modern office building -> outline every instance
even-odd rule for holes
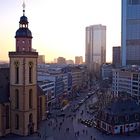
[[[81,56],[75,56],[75,64],[83,64],[83,57]]]
[[[122,66],[131,65],[140,65],[140,0],[122,0],[122,36],[122,43],[121,41],[122,49]]]
[[[113,49],[113,54],[112,52],[113,56],[112,59],[113,57],[112,63],[114,67],[118,67],[121,66],[121,47],[119,46],[114,46]]]
[[[100,69],[100,67],[102,64],[106,62],[106,26],[104,26],[100,24],[98,25],[94,25],[87,27],[86,28],[86,43],[85,58],[85,62],[87,66],[90,73],[94,75],[95,73],[99,73]]]

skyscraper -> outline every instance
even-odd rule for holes
[[[123,66],[127,65],[131,65],[136,64],[140,65],[140,0],[122,0],[122,36],[122,46],[122,64]]]
[[[9,52],[10,62],[10,89],[11,119],[11,133],[14,133],[20,135],[26,136],[33,133],[37,131],[37,63],[38,53],[32,51],[32,34],[28,27],[28,20],[26,16],[25,15],[25,10],[23,9],[23,16],[21,16],[19,23],[19,28],[16,32],[15,38],[16,40],[16,51],[14,52]]]
[[[112,52],[113,56],[112,58],[113,58],[112,62],[113,66],[117,67],[121,66],[121,47],[119,46],[114,46],[113,49],[113,54]]]
[[[94,25],[87,27],[86,28],[86,43],[85,58],[85,62],[88,68],[90,73],[93,74],[98,73],[99,75],[100,67],[101,65],[106,62],[106,26],[104,26],[100,24],[98,25]]]

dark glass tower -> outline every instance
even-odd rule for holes
[[[122,45],[122,64],[123,66],[130,65],[140,65],[140,0],[122,0]]]

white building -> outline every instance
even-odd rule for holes
[[[120,93],[126,93],[126,95],[130,95],[131,96],[135,99],[139,100],[140,98],[140,83],[139,85],[140,81],[140,68],[138,67],[133,67],[129,68],[115,69],[113,69],[112,87],[112,90],[115,95],[118,95]]]
[[[102,80],[107,80],[105,79],[110,80],[112,77],[112,68],[113,70],[112,64],[103,64],[101,69],[102,75]]]

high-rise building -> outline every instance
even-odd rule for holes
[[[83,64],[83,57],[81,56],[75,56],[75,64]]]
[[[11,121],[11,133],[17,134],[19,135],[26,136],[33,133],[37,131],[37,63],[38,53],[32,51],[32,34],[28,27],[28,20],[26,16],[25,15],[25,10],[23,6],[23,16],[21,16],[19,23],[19,28],[16,32],[15,38],[16,40],[16,51],[14,52],[9,52],[10,62],[10,93],[11,115],[10,113]]]
[[[113,56],[112,58],[113,58],[112,62],[113,66],[117,67],[121,66],[121,47],[119,46],[114,46],[113,49],[113,54],[112,52]]]
[[[66,64],[66,59],[63,57],[58,57],[57,60],[57,64]]]
[[[38,58],[38,64],[45,64],[45,55],[39,55]]]
[[[100,69],[100,66],[104,63],[106,62],[106,26],[104,26],[100,24],[98,25],[94,25],[87,27],[86,28],[86,43],[85,58],[85,62],[88,68],[90,73],[92,74],[99,73]]]
[[[74,61],[72,60],[66,60],[66,64],[74,64]]]
[[[140,0],[122,0],[122,40],[121,38],[122,42],[122,66],[129,65],[140,65]]]

